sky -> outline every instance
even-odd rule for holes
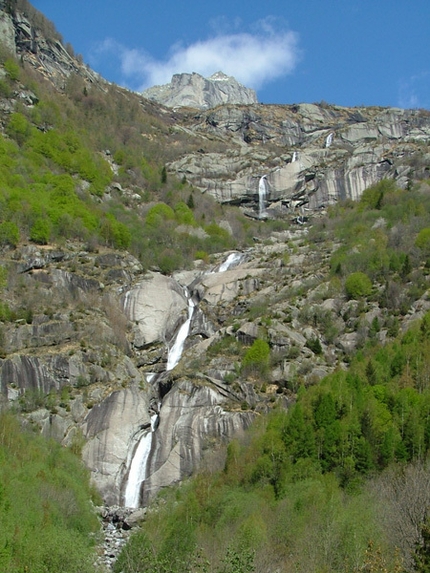
[[[54,23],[66,43],[70,43],[83,60],[106,79],[138,92],[150,86],[168,83],[174,73],[195,72],[207,77],[218,71],[231,75],[244,85],[256,89],[258,102],[283,104],[324,102],[345,106],[390,106],[406,108],[430,108],[430,0],[262,0],[218,0],[206,3],[202,0],[29,0],[32,4]]]

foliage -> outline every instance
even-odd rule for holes
[[[18,226],[13,222],[8,221],[4,221],[0,223],[0,246],[8,245],[14,247],[18,245],[20,237]]]
[[[12,573],[19,573],[25,570],[46,573],[62,571],[66,573],[92,572],[94,557],[91,536],[99,527],[90,506],[89,477],[81,462],[69,451],[56,444],[22,431],[16,419],[10,414],[0,414],[0,517],[2,525],[0,529],[0,570]]]
[[[348,276],[345,282],[345,288],[347,296],[352,299],[356,299],[367,296],[371,293],[372,289],[372,284],[369,278],[364,272],[358,271]]]
[[[381,210],[383,205],[384,199],[387,194],[394,194],[396,190],[396,184],[393,180],[389,179],[384,179],[372,186],[364,190],[360,199],[360,208]]]
[[[242,361],[242,368],[244,372],[251,373],[254,375],[263,375],[267,373],[270,355],[270,345],[264,340],[260,339],[256,339],[246,352]]]
[[[7,74],[12,81],[16,81],[19,79],[20,73],[20,68],[17,62],[12,58],[8,58],[4,63],[4,68]]]
[[[30,230],[30,239],[36,243],[43,245],[45,245],[49,243],[51,232],[51,226],[49,220],[44,218],[39,218],[35,220],[35,221]]]
[[[414,571],[421,573],[430,573],[430,528],[428,523],[423,523],[421,529],[421,543],[417,543],[416,550],[414,556]]]
[[[244,441],[234,440],[228,445],[224,470],[214,475],[202,473],[176,491],[164,493],[164,503],[157,505],[157,512],[149,512],[142,533],[133,538],[118,564],[117,571],[130,572],[152,566],[152,559],[162,564],[167,546],[182,548],[187,557],[170,562],[168,570],[174,572],[209,570],[217,572],[259,570],[357,572],[361,570],[403,572],[402,559],[407,565],[415,554],[415,565],[425,571],[428,547],[424,535],[404,533],[415,530],[426,507],[429,470],[427,460],[430,447],[430,363],[428,359],[430,343],[430,311],[415,327],[384,346],[371,344],[352,358],[348,372],[340,369],[327,376],[320,384],[299,390],[296,403],[287,410],[276,408],[266,417],[261,415]],[[267,360],[269,349],[264,340],[257,340],[246,352],[243,363],[259,364]],[[142,558],[143,535],[151,550]]]
[[[415,241],[415,245],[427,254],[429,253],[430,249],[430,227],[426,227],[422,229],[419,232]]]

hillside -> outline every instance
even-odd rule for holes
[[[138,508],[156,506],[115,564],[121,545],[99,549],[102,566],[125,572],[138,570],[181,571],[410,571],[427,552],[427,459],[430,446],[428,365],[430,236],[429,152],[430,114],[425,110],[342,108],[324,103],[277,106],[224,104],[209,110],[167,107],[104,81],[63,45],[55,27],[25,1],[1,2],[0,51],[0,405],[2,410],[1,467],[6,480],[16,479],[7,467],[17,468],[7,435],[17,430],[7,412],[12,411],[24,429],[65,446],[82,460],[105,508],[99,510],[114,538],[145,514]],[[44,485],[45,468],[27,470],[41,479],[42,503],[20,534],[8,510],[12,489],[0,490],[0,513],[8,516],[8,534],[0,540],[0,563],[11,571],[24,571],[16,556],[23,542],[46,519],[53,526],[75,532],[84,557],[81,567],[93,568],[81,535],[95,531],[89,514],[82,529],[74,520],[91,496],[87,472],[59,459],[86,486],[68,506],[57,482],[69,488],[62,473],[55,484]],[[48,440],[37,455],[56,468],[57,450]],[[411,515],[399,501],[418,483]],[[33,551],[48,572],[59,563]],[[37,448],[25,432],[19,448]],[[66,572],[77,566],[73,559],[62,568]],[[71,515],[72,526],[57,516]]]

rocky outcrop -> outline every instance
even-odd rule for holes
[[[162,86],[154,86],[144,91],[142,95],[147,98],[172,108],[189,107],[200,109],[208,109],[224,104],[253,104],[257,103],[257,99],[255,91],[246,87],[241,84],[233,77],[228,76],[221,72],[217,72],[208,78],[205,78],[199,74],[195,73],[182,73],[173,75],[172,79],[170,83]]]
[[[39,12],[31,6],[29,8],[30,14],[25,14],[17,10],[8,10],[3,1],[0,5],[0,39],[12,55],[21,57],[22,61],[28,63],[47,79],[62,90],[67,80],[72,74],[76,74],[90,84],[96,84],[101,87],[105,82],[98,74],[82,63],[81,59],[75,57],[72,51],[66,50],[59,35],[52,24]]]
[[[170,340],[178,326],[187,312],[187,303],[185,295],[176,281],[159,273],[150,273],[125,294],[124,309],[130,320],[135,324],[133,345],[137,348],[144,348],[156,343],[162,343]]]
[[[241,433],[249,426],[255,415],[252,411],[242,412],[238,407],[237,399],[233,402],[237,410],[228,411],[224,407],[229,401],[227,388],[224,384],[224,392],[206,382],[195,383],[189,380],[182,380],[177,382],[164,399],[160,414],[159,426],[153,435],[152,450],[148,465],[149,477],[144,481],[142,494],[144,502],[152,498],[157,491],[180,480],[189,475],[198,467],[206,450],[213,450],[216,446]]]
[[[301,206],[314,210],[343,199],[359,199],[364,190],[384,178],[394,178],[400,187],[406,187],[410,179],[411,165],[426,165],[427,160],[422,151],[422,143],[430,138],[430,115],[424,110],[406,110],[391,108],[344,108],[337,106],[302,104],[298,105],[274,106],[255,105],[251,107],[225,106],[194,116],[186,116],[188,131],[201,138],[202,144],[198,153],[187,154],[170,163],[169,168],[221,202],[239,205],[250,215],[258,210],[260,178],[265,176],[267,188],[266,202],[268,216],[285,217]],[[223,152],[211,151],[213,139],[226,143]]]

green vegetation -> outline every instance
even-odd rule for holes
[[[88,472],[84,469],[81,461],[70,451],[55,443],[21,430],[17,421],[11,414],[0,414],[0,570],[10,573],[23,573],[28,570],[35,573],[72,573],[94,572],[94,535],[99,526],[90,504],[91,493]]]
[[[410,190],[398,189],[394,182],[383,180],[363,193],[362,199],[357,203],[349,202],[341,203],[330,208],[328,217],[322,222],[317,223],[311,231],[310,238],[320,242],[326,238],[336,237],[342,245],[332,255],[330,265],[333,276],[340,279],[348,296],[352,298],[371,298],[377,302],[380,307],[396,314],[405,314],[412,303],[424,293],[427,287],[426,275],[429,260],[430,198],[428,193],[421,192],[419,186]],[[373,288],[372,292],[369,281]]]
[[[4,98],[22,86],[35,92],[35,105],[15,104],[15,110],[6,119],[6,136],[0,136],[0,245],[16,247],[20,240],[29,240],[38,244],[61,243],[69,239],[91,244],[93,249],[103,245],[129,250],[140,259],[145,268],[157,268],[166,273],[190,265],[199,252],[209,254],[251,243],[257,225],[248,221],[233,208],[221,207],[210,197],[196,192],[185,179],[179,180],[167,172],[166,163],[170,158],[169,153],[178,143],[181,149],[195,145],[182,134],[172,134],[152,109],[152,115],[139,104],[137,98],[112,85],[104,92],[96,86],[87,85],[82,77],[71,74],[63,94],[57,93],[44,84],[35,82],[31,71],[8,54],[0,51],[0,63],[6,72],[0,86],[0,92]],[[23,0],[11,4],[10,11],[25,9],[50,38],[56,38],[48,23]],[[218,224],[221,219],[226,219],[234,230],[234,237]]]
[[[340,369],[325,378],[319,385],[299,390],[296,404],[288,410],[276,409],[267,417],[261,417],[244,441],[235,440],[229,444],[224,469],[214,474],[203,472],[176,490],[165,492],[156,512],[149,513],[141,532],[134,535],[117,563],[115,571],[131,572],[145,569],[170,572],[201,571],[260,571],[264,570],[353,572],[366,571],[401,571],[414,560],[419,565],[428,561],[428,529],[423,529],[423,538],[404,536],[410,527],[418,531],[425,516],[427,497],[428,455],[430,448],[430,352],[430,316],[429,312],[414,328],[385,346],[371,345],[353,358],[348,371]],[[260,365],[268,359],[268,347],[258,339],[245,354],[244,362]],[[421,484],[411,493],[412,483]],[[228,554],[229,564],[223,559]]]
[[[270,345],[264,340],[260,339],[256,339],[246,352],[242,361],[242,371],[246,374],[251,374],[260,377],[267,375],[269,365],[270,351]]]
[[[296,317],[309,326],[305,348],[280,344],[281,351],[270,349],[270,304],[266,297],[246,307],[246,320],[258,321],[260,338],[247,348],[233,334],[225,334],[208,347],[208,360],[219,354],[227,365],[224,380],[235,393],[244,377],[249,382],[261,382],[260,392],[268,392],[270,367],[302,357],[298,368],[280,370],[277,392],[293,402],[288,410],[275,407],[269,415],[259,413],[277,402],[274,392],[264,405],[256,404],[257,421],[244,439],[230,442],[217,472],[203,472],[174,490],[165,490],[138,533],[134,534],[115,565],[116,572],[134,573],[138,571],[240,573],[267,571],[335,573],[429,571],[430,538],[428,486],[430,437],[430,312],[408,331],[399,335],[400,319],[427,290],[430,264],[430,196],[418,188],[398,189],[393,181],[385,180],[366,190],[358,203],[338,203],[309,230],[309,242],[322,243],[326,237],[341,245],[330,257],[330,290],[349,299],[338,325],[336,311],[319,305],[318,276],[314,277],[312,302],[289,308],[285,285],[277,285],[278,320],[293,324]],[[286,227],[285,221],[252,221],[192,188],[184,176],[180,181],[166,168],[179,152],[194,151],[202,144],[158,117],[154,106],[114,86],[99,88],[72,73],[62,94],[36,80],[25,64],[0,51],[0,63],[4,71],[0,84],[0,94],[14,110],[3,117],[4,133],[0,137],[0,247],[9,252],[25,240],[42,245],[79,241],[94,250],[104,245],[132,252],[145,267],[167,273],[189,266],[196,257],[209,263],[211,254],[252,244],[252,239]],[[10,573],[93,572],[95,534],[99,526],[91,510],[88,475],[77,458],[85,440],[79,431],[69,450],[22,430],[13,415],[0,415],[0,570]],[[33,308],[40,310],[40,299],[28,297],[28,277],[13,277],[18,257],[7,268],[0,265],[0,289],[10,286],[0,306],[0,356],[4,356],[4,333],[16,327],[9,322],[33,323]],[[341,328],[360,333],[358,354],[333,350],[331,366],[338,362],[341,366],[316,385],[302,374],[323,363],[326,344],[333,345]],[[23,415],[40,407],[70,409],[70,389],[63,388],[60,396],[28,390],[15,403]],[[59,39],[55,29],[25,0],[7,0],[6,10],[24,9],[46,37]],[[116,339],[102,356],[104,366],[114,364],[125,338],[126,324],[112,315]],[[87,334],[78,341],[83,352],[93,359],[96,335]],[[91,371],[77,378],[76,388],[85,395],[94,378]],[[23,88],[35,93],[34,106],[15,100],[15,93]],[[236,321],[232,333],[241,327],[240,304],[229,317],[226,304],[224,321]],[[204,144],[209,153],[224,144],[208,138]],[[231,408],[249,410],[248,401],[240,399]],[[376,342],[383,328],[387,341],[383,347]],[[305,283],[296,289],[297,299],[308,289]],[[281,264],[288,266],[289,255],[286,251]],[[363,327],[365,313],[371,317]],[[90,297],[81,303],[88,308]]]
[[[359,271],[349,275],[346,279],[345,284],[345,288],[347,296],[352,299],[358,299],[362,297],[366,297],[371,294],[372,288],[372,284],[369,278],[365,273]]]

